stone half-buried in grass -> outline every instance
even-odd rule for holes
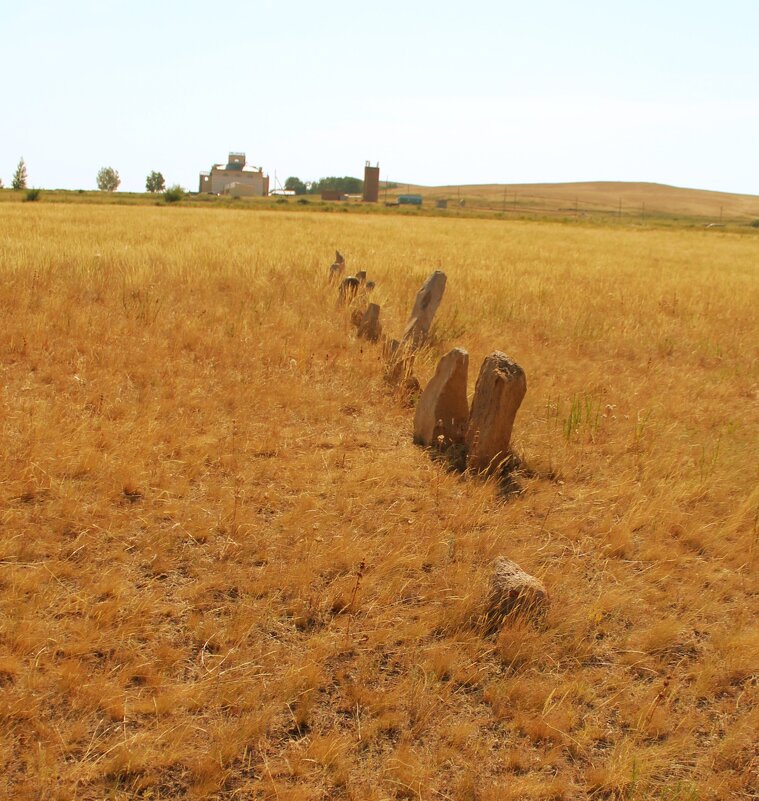
[[[433,377],[422,392],[416,407],[414,423],[414,442],[424,446],[437,445],[441,437],[443,447],[463,443],[469,414],[467,394],[468,353],[460,348],[454,348],[441,358]]]
[[[495,560],[490,580],[484,615],[484,626],[487,633],[494,633],[500,629],[507,618],[515,616],[538,618],[544,614],[549,602],[548,592],[541,581],[527,573],[511,560],[502,557]]]
[[[382,331],[382,327],[379,319],[380,315],[380,306],[375,303],[370,303],[358,322],[357,327],[357,333],[358,337],[375,342],[380,338]]]

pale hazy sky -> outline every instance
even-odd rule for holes
[[[282,182],[291,174],[307,180],[327,175],[361,175],[365,159],[380,162],[383,178],[427,184],[596,180],[637,180],[759,194],[759,1],[755,0],[576,0],[462,1],[256,0],[211,3],[191,0],[0,0],[2,70],[0,74],[0,176],[7,186],[20,155],[26,159],[30,186],[93,189],[98,168],[109,164],[121,172],[122,189],[142,191],[147,172],[160,169],[168,180],[196,191],[199,172],[238,149]]]

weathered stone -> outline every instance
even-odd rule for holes
[[[330,267],[329,278],[330,284],[341,277],[345,269],[345,262],[344,258],[339,251],[336,251],[335,258],[335,262]]]
[[[367,272],[362,270],[362,271],[357,271],[356,276],[361,284],[364,284],[366,280]]]
[[[539,615],[544,612],[549,602],[547,590],[541,581],[527,573],[511,560],[502,557],[495,560],[490,580],[484,618],[487,630],[491,633],[501,628],[505,619],[511,615]]]
[[[371,292],[375,287],[376,286],[375,282],[370,280],[366,282],[365,287],[367,292]]]
[[[526,376],[521,367],[503,353],[496,350],[484,360],[477,380],[466,435],[466,443],[468,454],[468,467],[478,472],[491,473],[497,472],[509,456],[509,445],[515,417],[526,392]]]
[[[428,336],[434,317],[442,299],[446,283],[446,275],[441,271],[435,271],[427,280],[418,292],[415,301],[411,314],[407,322],[401,341],[411,343],[412,347],[416,348],[420,346]]]
[[[463,442],[465,436],[469,411],[467,397],[468,352],[460,348],[455,348],[441,358],[433,377],[422,392],[416,407],[414,425],[414,442],[426,446],[434,445],[441,435],[446,446]]]
[[[360,284],[359,280],[354,276],[346,276],[341,283],[339,289],[338,304],[344,304],[354,299],[358,291]]]
[[[412,375],[415,358],[414,353],[408,344],[402,344],[398,339],[385,340],[383,351],[383,355],[385,362],[384,376],[386,382],[393,384],[402,384],[408,377]]]
[[[379,320],[380,312],[380,306],[374,303],[370,303],[358,325],[358,337],[366,339],[370,341],[377,341],[380,337],[382,331],[382,327]]]

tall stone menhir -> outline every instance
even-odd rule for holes
[[[443,437],[443,447],[463,443],[466,430],[469,411],[468,407],[467,392],[468,353],[460,348],[455,348],[441,358],[434,375],[421,394],[416,406],[414,425],[414,442],[426,446],[437,444],[439,436]]]
[[[522,368],[502,352],[495,351],[484,360],[476,384],[466,436],[467,464],[470,469],[482,473],[495,473],[500,469],[510,453],[510,439],[516,414],[526,392],[526,377]]]
[[[415,301],[412,311],[401,339],[401,344],[409,343],[413,349],[418,348],[428,336],[434,317],[444,294],[446,282],[446,275],[441,271],[435,271],[427,280],[418,292]]]

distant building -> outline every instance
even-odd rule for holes
[[[379,165],[372,167],[368,160],[365,165],[363,189],[363,201],[375,203],[379,201]]]
[[[246,157],[245,153],[230,152],[227,165],[214,164],[210,172],[200,172],[199,190],[201,193],[220,194],[231,194],[235,196],[266,196],[269,192],[269,177],[263,173],[263,169],[250,166],[246,162]]]

